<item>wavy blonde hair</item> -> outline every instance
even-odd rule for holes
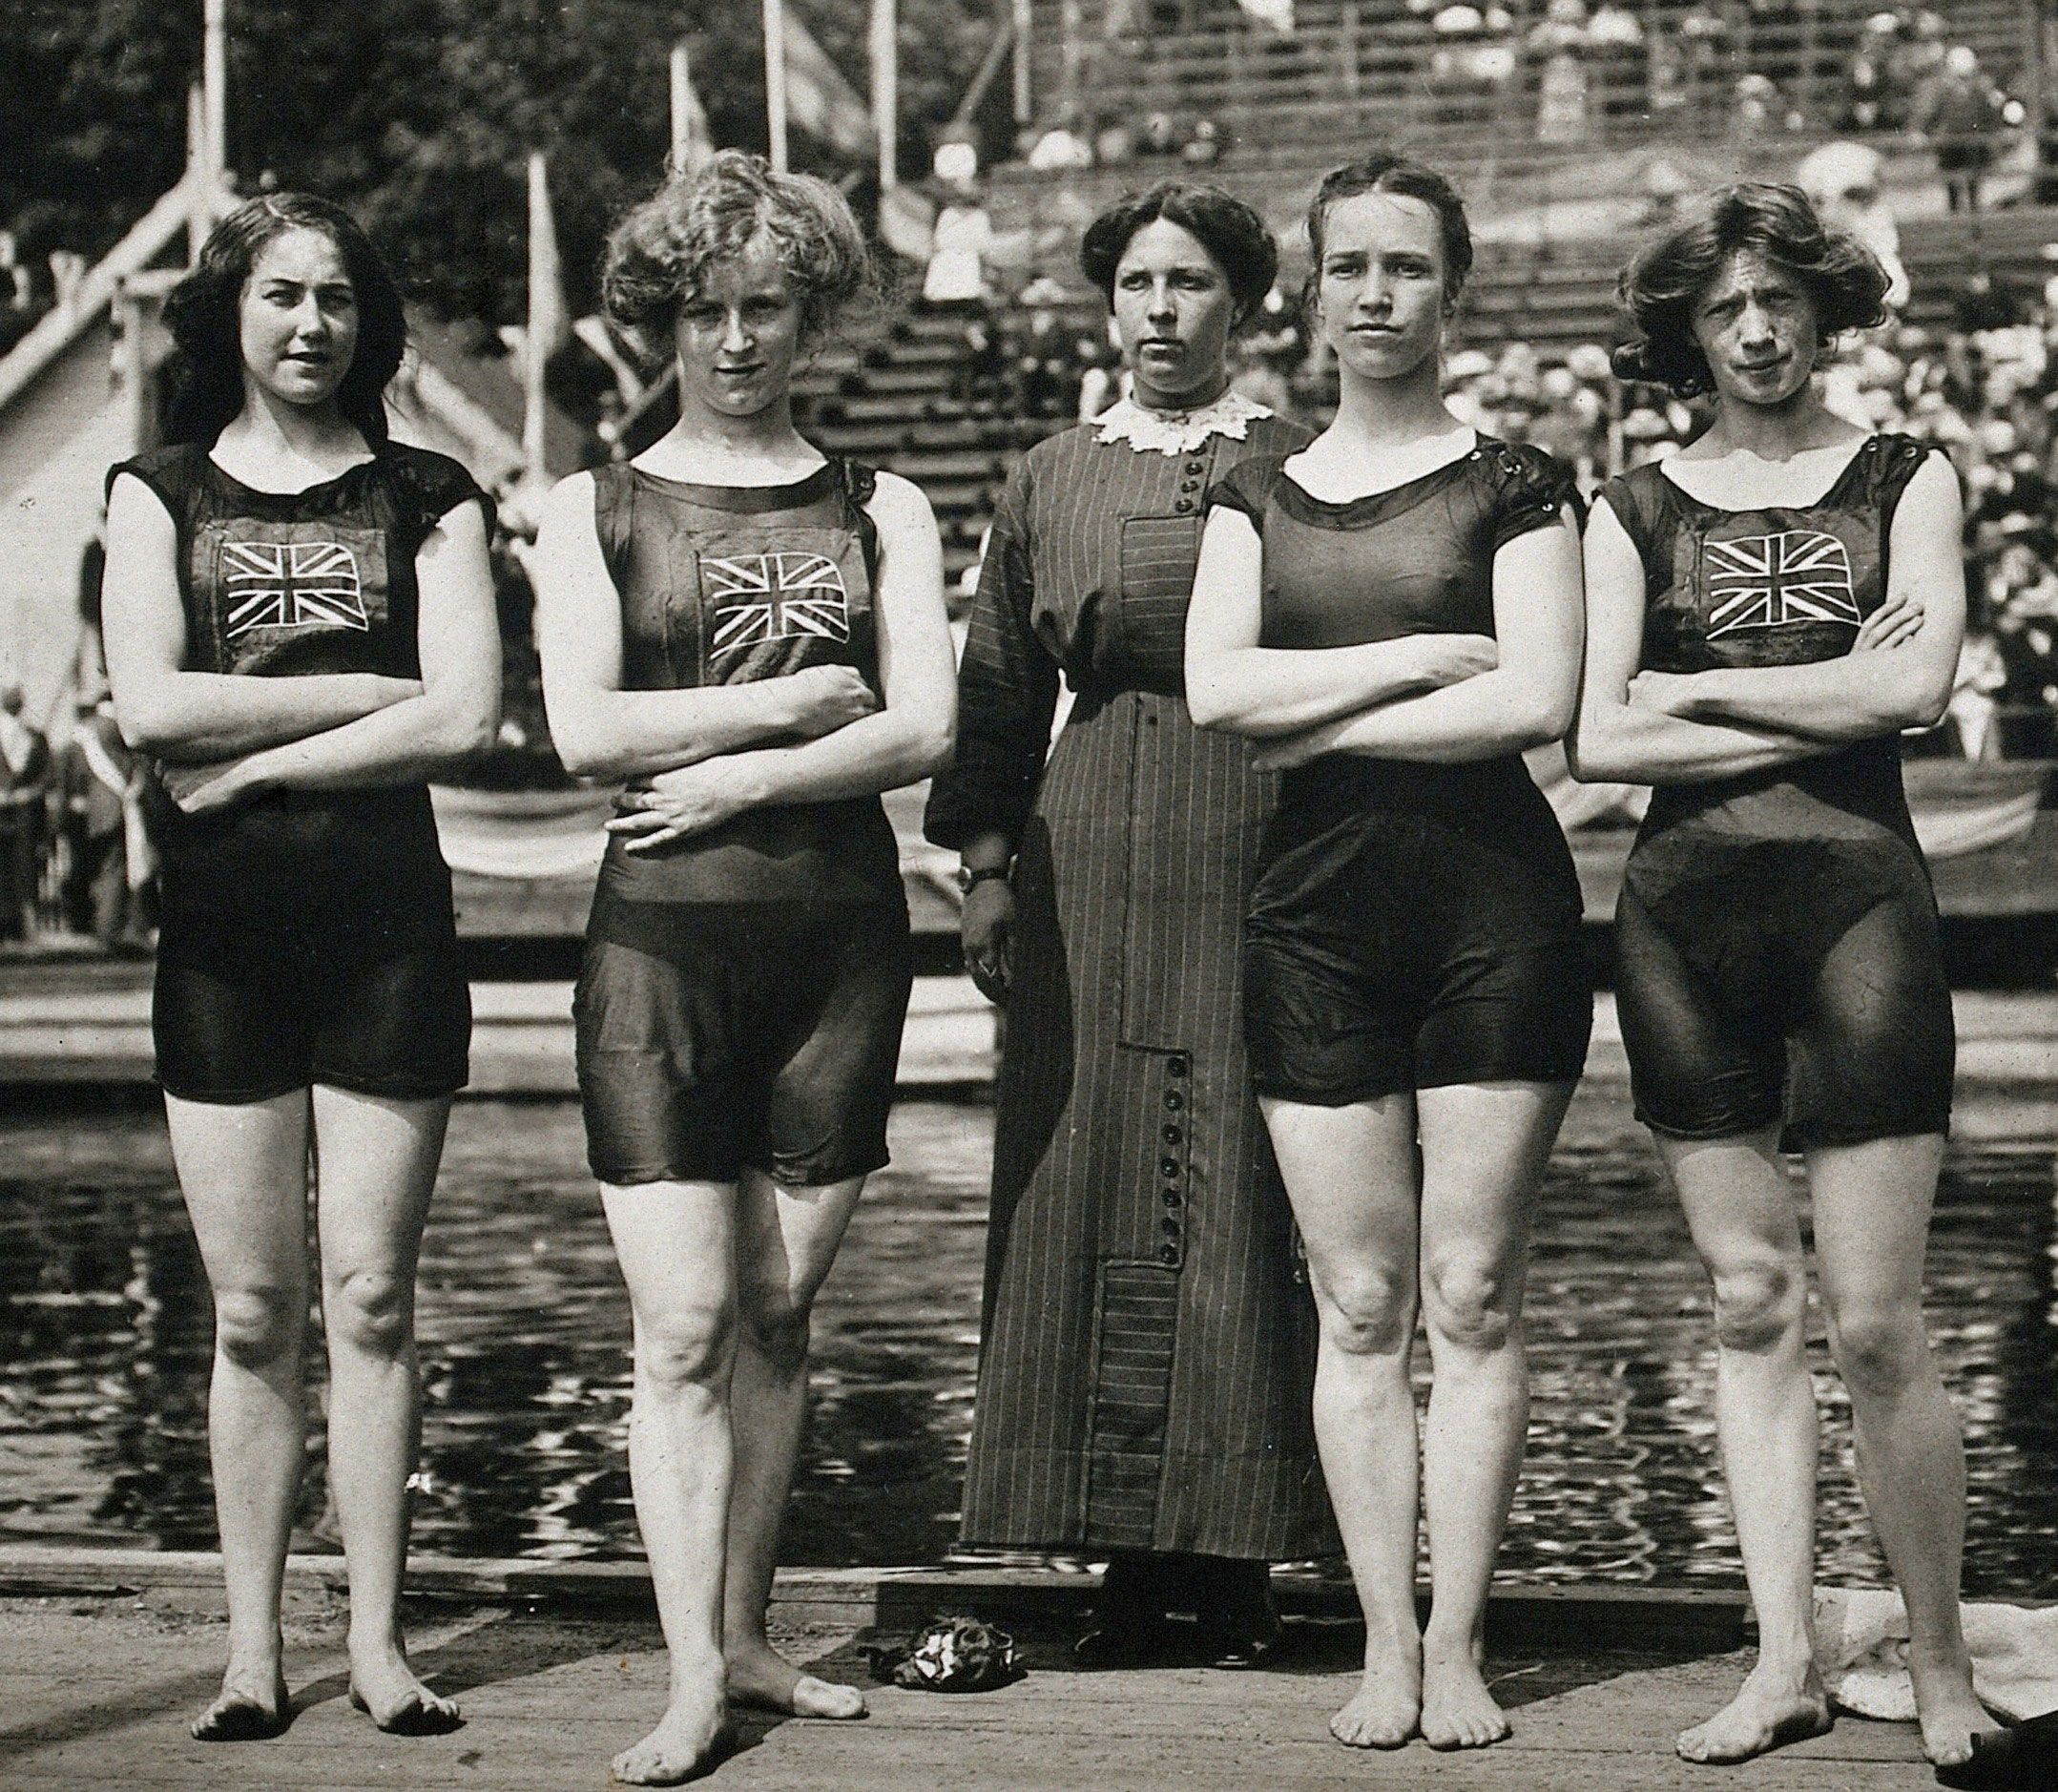
[[[761,156],[726,149],[691,174],[675,174],[615,224],[605,250],[600,292],[606,313],[650,363],[660,363],[669,356],[679,308],[701,288],[711,266],[738,258],[760,237],[771,243],[801,303],[803,337],[816,341],[855,309],[876,300],[879,282],[875,264],[851,208],[836,186],[808,175],[775,173]]]

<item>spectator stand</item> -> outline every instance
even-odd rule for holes
[[[2040,49],[2036,0],[1959,0],[1944,14],[1868,0],[1524,0],[1480,6],[1415,0],[1299,0],[1285,32],[1228,5],[1144,10],[1133,2],[1091,15],[1073,0],[1037,0],[1031,10],[1031,90],[1040,117],[1063,116],[1100,150],[1096,171],[1076,171],[1089,210],[1159,161],[1138,122],[1161,117],[1181,140],[1201,126],[1223,171],[1274,176],[1273,191],[1300,193],[1345,141],[1401,141],[1455,174],[1477,206],[1568,204],[1635,196],[1658,154],[1694,157],[1694,181],[1790,168],[1798,154],[1833,135],[1862,135],[1889,160],[1891,184],[1944,194],[1939,157],[1966,154],[1987,170],[2012,155],[2027,173]],[[1962,49],[1978,73],[1957,98],[1945,61]]]

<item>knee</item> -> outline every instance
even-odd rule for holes
[[[648,1323],[639,1323],[635,1329],[635,1365],[637,1377],[660,1392],[677,1392],[725,1382],[733,1362],[735,1323],[732,1309],[708,1305],[680,1311]]]
[[[1401,1353],[1412,1336],[1415,1318],[1412,1284],[1393,1268],[1377,1265],[1356,1265],[1344,1270],[1329,1269],[1315,1279],[1319,1316],[1324,1344],[1351,1356],[1386,1356]]]
[[[217,1348],[219,1354],[245,1370],[261,1371],[291,1358],[298,1348],[303,1318],[301,1299],[294,1292],[279,1286],[250,1286],[215,1291]]]
[[[1504,1349],[1513,1334],[1516,1291],[1505,1267],[1489,1260],[1460,1256],[1431,1262],[1425,1285],[1425,1313],[1432,1337],[1438,1342],[1479,1352]]]
[[[1798,1339],[1802,1315],[1803,1282],[1798,1267],[1778,1259],[1763,1259],[1716,1269],[1713,1276],[1716,1331],[1723,1349],[1763,1355]]]
[[[811,1318],[810,1307],[795,1301],[784,1287],[752,1287],[745,1285],[740,1298],[740,1323],[746,1328],[751,1345],[778,1370],[790,1373],[805,1365],[809,1344]]]
[[[1922,1374],[1928,1360],[1927,1341],[1919,1307],[1911,1302],[1869,1303],[1829,1315],[1828,1332],[1832,1353],[1848,1388],[1856,1396],[1892,1397],[1902,1392]]]
[[[346,1270],[329,1285],[325,1298],[327,1329],[332,1342],[343,1344],[360,1355],[395,1360],[406,1352],[411,1337],[411,1286],[401,1278],[384,1269],[359,1268]]]

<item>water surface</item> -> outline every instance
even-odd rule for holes
[[[208,1548],[215,1542],[203,1426],[211,1312],[156,1114],[135,1104],[0,1117],[0,1537]],[[627,1304],[584,1160],[574,1104],[460,1103],[424,1257],[419,1320],[427,1401],[417,1544],[461,1554],[616,1558],[638,1552],[623,1453],[629,1391]],[[1529,1453],[1502,1566],[1512,1578],[1740,1585],[1734,1535],[1713,1450],[1708,1296],[1647,1143],[1618,1094],[1590,1087],[1576,1101],[1545,1192],[1529,1298],[1534,1400]],[[783,1552],[795,1564],[933,1562],[951,1550],[975,1363],[990,1111],[974,1104],[906,1100],[893,1118],[894,1168],[873,1179],[818,1313],[814,1410]],[[1965,1579],[1970,1593],[2058,1596],[2058,1401],[2053,1205],[2058,1103],[1990,1096],[1964,1101],[1933,1233],[1930,1312],[1941,1359],[1967,1425],[1972,1484]],[[1822,1353],[1817,1318],[1814,1349],[1823,1413],[1822,1578],[1875,1581],[1884,1573],[1853,1483],[1847,1402]],[[334,1547],[324,1477],[311,1456],[300,1546]],[[310,1426],[320,1431],[320,1351]]]

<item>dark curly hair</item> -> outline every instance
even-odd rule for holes
[[[847,311],[878,295],[880,278],[850,206],[836,186],[809,175],[775,173],[761,156],[724,149],[693,173],[676,173],[615,224],[604,251],[600,293],[606,313],[651,365],[670,357],[679,308],[698,289],[711,264],[737,258],[760,235],[768,239],[800,300],[803,338],[818,339]]]
[[[1693,202],[1684,219],[1638,250],[1617,279],[1617,297],[1640,335],[1613,351],[1611,362],[1619,378],[1666,385],[1682,398],[1706,393],[1713,385],[1711,369],[1694,336],[1694,312],[1698,298],[1736,252],[1753,249],[1795,276],[1813,299],[1822,338],[1883,323],[1888,278],[1877,258],[1854,238],[1826,226],[1802,190],[1793,185],[1749,182],[1724,186]]]
[[[1140,192],[1128,193],[1094,219],[1084,233],[1078,256],[1082,272],[1102,293],[1112,310],[1115,271],[1132,239],[1148,224],[1162,219],[1186,230],[1202,244],[1223,271],[1230,292],[1237,324],[1242,323],[1260,307],[1273,285],[1279,262],[1277,243],[1257,211],[1218,186],[1166,178]]]
[[[404,304],[398,285],[358,223],[343,209],[313,195],[290,192],[263,195],[239,204],[208,235],[193,270],[168,294],[163,316],[176,346],[165,432],[169,441],[211,444],[244,406],[245,391],[239,312],[242,293],[259,255],[268,243],[294,230],[312,230],[328,238],[338,249],[355,295],[360,323],[353,360],[336,393],[337,407],[375,449],[386,443],[389,431],[383,395],[401,365],[407,342]]]
[[[1311,201],[1305,221],[1312,262],[1302,304],[1310,310],[1320,281],[1328,212],[1342,200],[1367,193],[1411,198],[1428,206],[1437,219],[1443,249],[1445,303],[1455,303],[1473,265],[1473,248],[1463,199],[1445,177],[1433,169],[1395,151],[1378,150],[1325,174]]]

